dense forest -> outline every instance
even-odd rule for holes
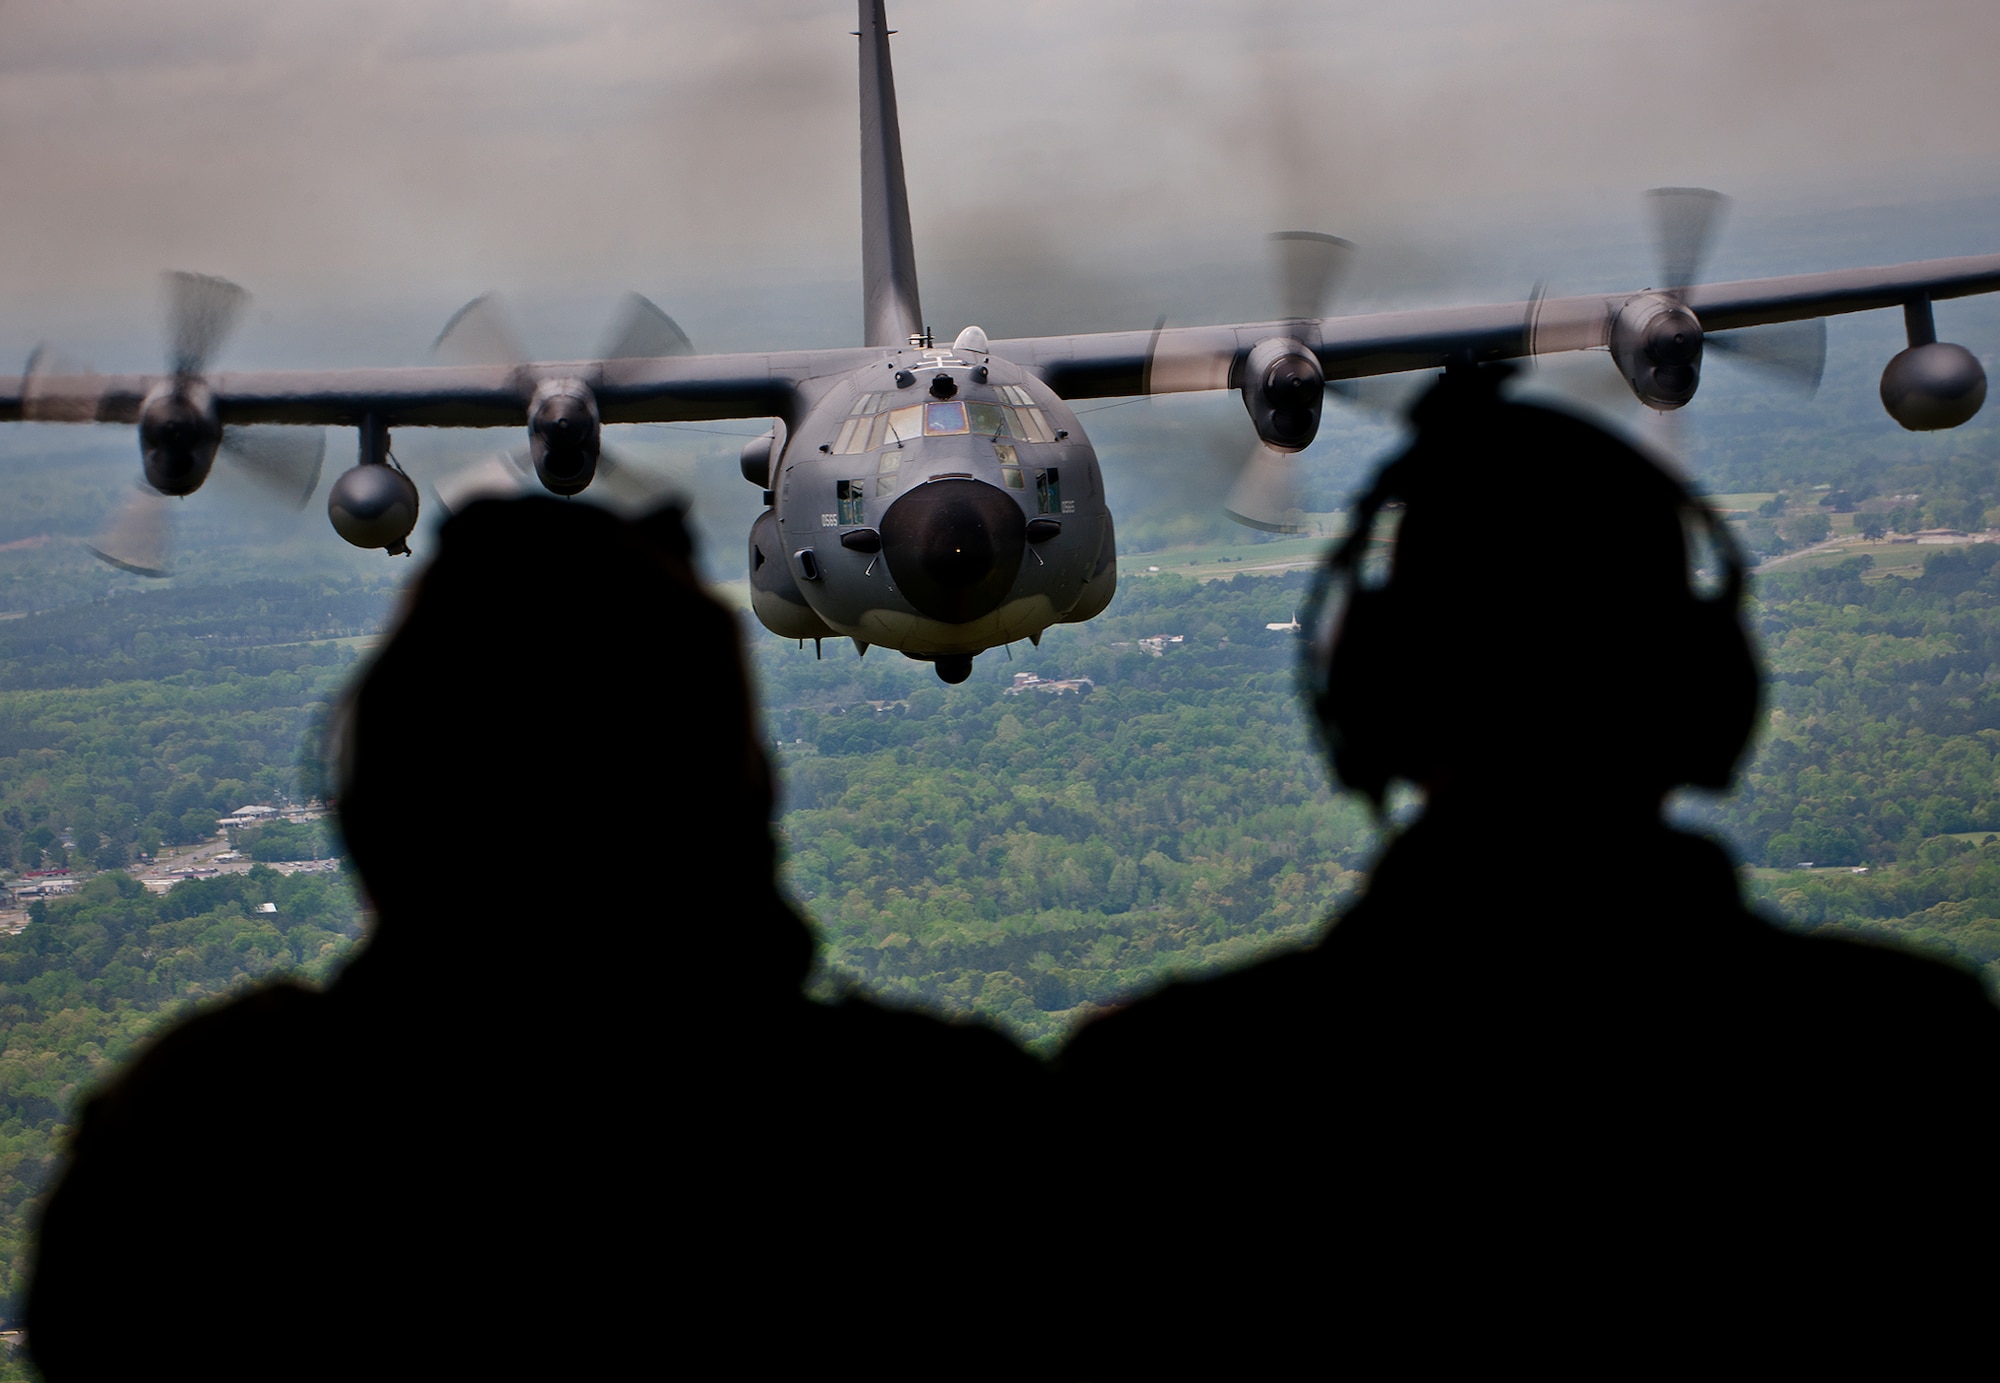
[[[825,936],[830,984],[841,978],[902,1001],[987,1017],[1040,1048],[1056,1041],[1092,1008],[1179,974],[1239,961],[1270,945],[1299,944],[1359,885],[1377,834],[1360,801],[1331,795],[1320,756],[1297,710],[1295,633],[1265,627],[1291,621],[1308,579],[1296,573],[1203,583],[1169,575],[1130,581],[1110,613],[949,689],[889,664],[853,703],[826,706],[807,681],[813,664],[764,654],[767,715],[778,746],[788,884]],[[1076,690],[1014,689],[1013,674],[1091,683]],[[1150,652],[1141,641],[1162,635],[1182,640]],[[831,674],[859,678],[861,663],[851,661]]]
[[[264,868],[249,873],[181,883],[166,895],[153,895],[121,870],[100,873],[72,897],[34,905],[26,930],[0,940],[0,1143],[0,1298],[13,1318],[25,1282],[31,1205],[48,1181],[80,1096],[159,1027],[199,1004],[281,975],[322,981],[361,934],[353,890],[338,876],[303,874],[288,877]]]
[[[0,622],[0,852],[0,868],[119,867],[139,856],[214,836],[218,817],[246,804],[299,800],[311,790],[300,778],[302,750],[355,661],[355,637],[378,626],[392,590],[387,584],[260,582],[226,588],[179,588],[73,606]]]

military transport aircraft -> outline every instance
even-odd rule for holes
[[[136,423],[149,504],[199,490],[220,453],[297,497],[313,493],[328,425],[358,429],[359,463],[336,480],[328,504],[333,528],[351,544],[400,554],[417,520],[418,490],[389,452],[392,428],[523,426],[534,478],[555,495],[576,495],[611,470],[599,440],[603,424],[770,418],[771,429],[742,449],[742,473],[767,502],[748,537],[753,612],[773,633],[796,640],[844,637],[932,662],[944,681],[963,681],[978,652],[1101,613],[1114,593],[1115,542],[1096,455],[1069,402],[1080,399],[1210,390],[1239,392],[1257,441],[1229,509],[1246,523],[1284,528],[1285,460],[1314,441],[1327,389],[1366,377],[1572,351],[1602,352],[1640,403],[1669,412],[1694,397],[1706,348],[1766,351],[1816,381],[1828,314],[1901,308],[1909,341],[1882,374],[1883,405],[1907,429],[1953,428],[1975,415],[1985,398],[1984,372],[1969,350],[1935,340],[1931,301],[2000,290],[2000,254],[1724,283],[1695,281],[1718,197],[1694,188],[1654,193],[1663,251],[1661,284],[1632,292],[1348,316],[1324,316],[1324,298],[1346,242],[1305,230],[1273,237],[1292,270],[1283,320],[993,341],[971,324],[939,343],[921,312],[883,0],[859,0],[864,332],[859,347],[702,356],[652,303],[631,299],[624,331],[600,360],[561,362],[523,360],[372,370],[209,373],[205,365],[241,307],[243,293],[223,280],[173,275],[173,357],[164,375],[91,376],[38,353],[16,388],[0,388],[0,419]],[[134,539],[110,533],[98,554],[133,571],[158,571]],[[462,312],[443,341],[480,334],[484,309]]]

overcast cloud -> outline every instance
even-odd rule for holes
[[[322,0],[304,7],[226,0],[0,4],[1,345],[10,349],[76,321],[85,336],[114,320],[151,320],[161,268],[186,267],[237,278],[282,312],[367,313],[402,304],[427,315],[491,286],[604,299],[629,284],[669,304],[726,286],[859,277],[853,8],[840,0],[423,0]],[[1747,201],[1849,205],[2000,192],[2000,5],[1975,2],[1448,0],[1283,5],[1186,0],[1075,0],[942,6],[903,0],[890,9],[919,249],[928,266],[985,253],[1032,263],[1157,242],[1217,242],[1293,222],[1387,243],[1450,245],[1489,224],[1561,218],[1662,183],[1716,185]]]

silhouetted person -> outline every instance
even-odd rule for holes
[[[1330,561],[1332,636],[1309,655],[1313,698],[1339,778],[1380,804],[1397,780],[1422,788],[1423,816],[1389,844],[1362,899],[1315,946],[1219,979],[1174,985],[1082,1031],[1064,1056],[1063,1081],[1091,1161],[1134,1168],[1103,1280],[1122,1284],[1120,1316],[1164,1328],[1098,1337],[1091,1359],[1098,1376],[1143,1375],[1205,1358],[1251,1372],[1302,1351],[1321,1363],[1391,1346],[1405,1359],[1574,1347],[1618,1322],[1664,1349],[1729,1312],[1804,1289],[1826,1265],[1879,1266],[1854,1249],[1941,1227],[1914,1178],[1921,1163],[1987,1149],[2000,1016],[1969,974],[1887,949],[1783,933],[1745,910],[1724,852],[1661,821],[1663,797],[1676,786],[1723,787],[1755,724],[1759,675],[1739,613],[1742,573],[1723,525],[1660,468],[1611,436],[1563,414],[1500,401],[1492,372],[1453,373],[1418,406],[1416,438],[1354,509],[1355,533]],[[1160,1322],[1158,1304],[1192,1289],[1206,1309]]]
[[[995,1215],[998,1185],[1025,1181],[1040,1068],[997,1035],[858,1004],[814,1005],[800,995],[814,943],[775,887],[770,790],[732,616],[696,589],[677,512],[630,524],[589,506],[529,500],[475,505],[449,523],[396,628],[338,716],[338,816],[376,916],[371,936],[325,992],[272,984],[174,1028],[85,1107],[67,1170],[46,1211],[28,1312],[30,1346],[49,1379],[541,1376],[602,1379],[711,1360],[731,1372],[851,1358],[883,1374],[1002,1368],[1024,1347],[1005,1233],[970,1232],[967,1219]]]

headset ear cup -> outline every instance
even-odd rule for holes
[[[1665,783],[1712,789],[1726,788],[1757,724],[1762,701],[1760,662],[1742,617],[1745,577],[1740,553],[1723,523],[1708,507],[1682,490],[1680,495],[1689,533],[1701,532],[1721,570],[1720,590],[1704,600],[1690,582],[1680,617],[1673,676],[1662,680],[1674,690],[1664,709],[1672,721],[1674,733],[1662,736],[1661,743],[1673,750],[1659,765]]]

